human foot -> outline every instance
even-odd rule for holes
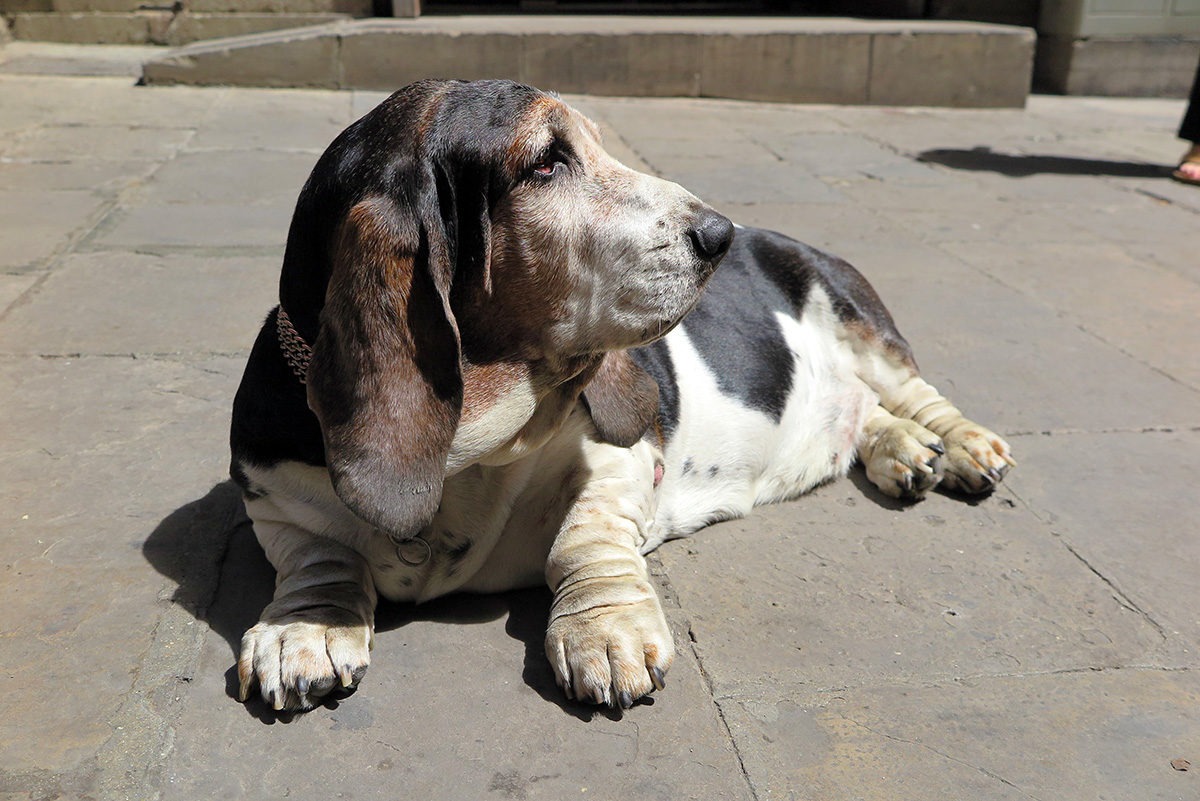
[[[1172,173],[1172,178],[1178,181],[1191,184],[1200,185],[1200,142],[1193,144],[1189,151],[1183,156],[1179,165]]]

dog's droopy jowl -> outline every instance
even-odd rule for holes
[[[356,685],[367,670],[377,598],[419,602],[455,591],[494,592],[546,582],[553,594],[544,647],[558,682],[570,699],[625,707],[663,685],[675,648],[643,555],[664,541],[748,512],[756,505],[795,497],[862,462],[871,481],[890,496],[917,499],[937,484],[971,494],[992,489],[1013,463],[1004,440],[966,418],[920,378],[910,349],[869,284],[850,265],[778,234],[735,226],[676,184],[624,167],[604,151],[596,125],[555,97],[516,83],[425,81],[399,91],[340,135],[319,160],[298,199],[282,268],[279,299],[256,340],[234,404],[231,466],[259,541],[278,574],[274,598],[243,639],[237,667],[243,700],[255,686],[274,709],[307,710],[335,688]]]

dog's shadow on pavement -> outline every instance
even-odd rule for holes
[[[216,485],[203,497],[182,506],[160,522],[143,545],[143,555],[155,569],[178,585],[171,600],[205,623],[229,644],[232,665],[226,672],[226,693],[236,699],[238,684],[235,661],[243,634],[257,622],[274,591],[275,573],[256,540],[237,486],[228,481]],[[381,601],[376,613],[376,634],[390,631],[421,620],[451,624],[472,624],[497,620],[507,615],[505,633],[525,646],[523,680],[532,690],[573,717],[589,721],[597,712],[597,708],[567,700],[555,680],[543,646],[551,599],[550,591],[544,587],[486,595],[452,595],[419,605]],[[246,705],[247,711],[265,723],[286,722],[293,716],[275,712],[255,696]],[[334,709],[343,696],[327,698],[325,706]],[[600,713],[619,717],[619,712],[604,711]]]
[[[921,500],[893,498],[885,494],[871,482],[861,464],[855,464],[848,474],[848,480],[858,488],[867,500],[884,509],[896,512],[905,512],[920,508]],[[931,491],[972,507],[980,505],[992,496],[992,489],[976,494],[971,494],[945,489],[939,485]]]

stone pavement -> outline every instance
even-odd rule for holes
[[[661,548],[654,564],[680,651],[665,692],[621,715],[565,702],[540,652],[548,598],[541,590],[381,609],[373,666],[356,695],[290,720],[231,699],[234,647],[271,593],[271,577],[225,474],[229,403],[258,322],[271,304],[292,202],[315,158],[341,128],[382,98],[382,94],[135,87],[129,78],[0,74],[0,565],[0,799],[642,799],[971,800],[1195,799],[1200,797],[1200,495],[1194,487],[1200,468],[1200,189],[1171,184],[1161,172],[1183,149],[1173,137],[1182,102],[1034,98],[1025,112],[813,107],[688,100],[575,99],[606,128],[611,149],[626,161],[680,181],[743,223],[771,226],[851,258],[879,288],[935,385],[1012,443],[1021,465],[995,495],[970,504],[942,494],[902,507],[873,492],[861,475]]]

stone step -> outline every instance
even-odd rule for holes
[[[281,29],[293,30],[308,26],[323,25],[351,19],[348,14],[327,12],[319,13],[200,13],[188,11],[176,13],[166,9],[104,12],[27,12],[12,15],[13,35],[15,39],[67,43],[116,44],[155,44],[176,46],[207,39],[235,37]]]
[[[140,11],[185,11],[197,13],[268,13],[292,15],[297,14],[344,14],[360,17],[372,14],[372,0],[0,0],[0,15],[35,12],[46,13],[128,13]]]
[[[413,20],[369,19],[192,44],[145,63],[144,78],[150,84],[172,84],[391,89],[425,77],[483,78],[504,76],[563,93],[636,96],[689,96],[789,102],[977,107],[1022,107],[1029,91],[1035,36],[1029,28],[981,23],[936,21],[889,21],[835,18],[567,16],[431,16]]]

